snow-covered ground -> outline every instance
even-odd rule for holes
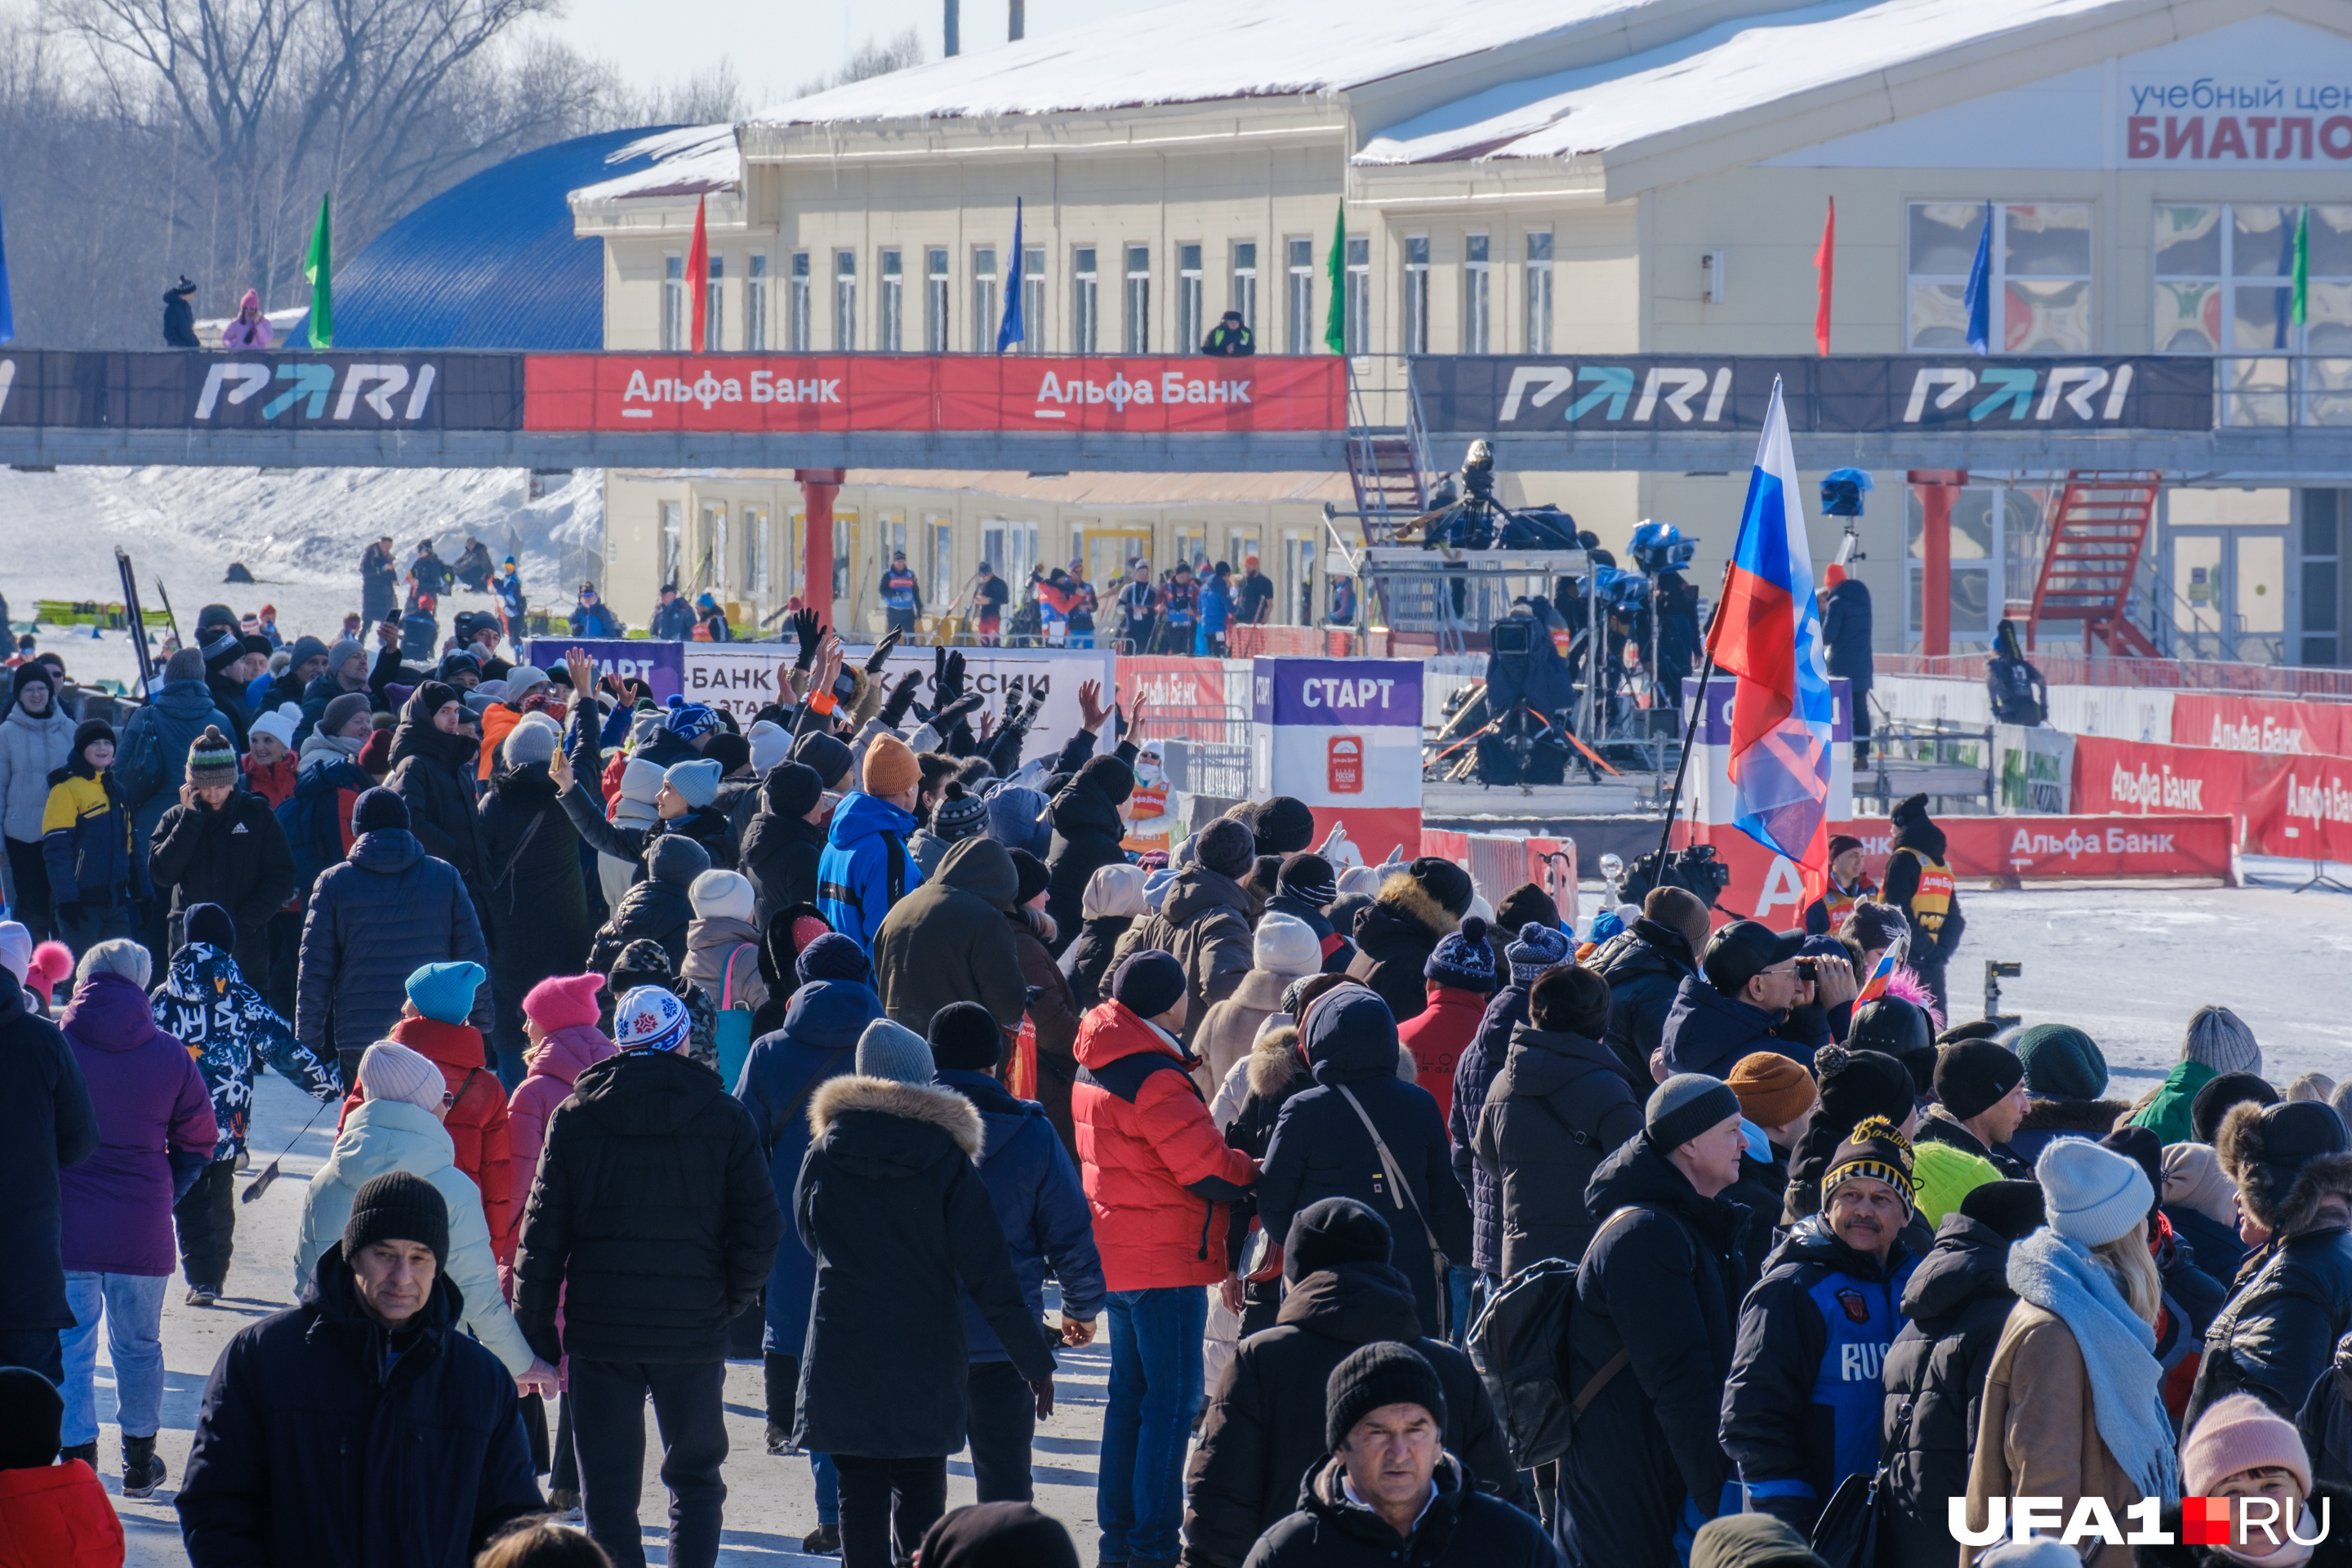
[[[536,501],[529,500],[530,473],[520,468],[457,470],[352,468],[287,469],[160,468],[67,468],[42,474],[0,469],[0,590],[17,626],[31,620],[37,598],[117,603],[122,598],[114,547],[131,552],[144,607],[161,609],[160,578],[185,631],[205,603],[224,602],[244,614],[273,604],[282,634],[331,637],[344,615],[359,607],[358,559],[368,542],[389,532],[404,566],[420,539],[430,536],[443,558],[454,561],[468,535],[480,538],[496,560],[513,552],[533,606],[569,605],[572,595],[562,563],[602,554],[602,471],[583,469]],[[60,651],[75,677],[128,681],[136,674],[135,652],[125,634],[43,628],[42,645]],[[441,615],[446,631],[452,610],[488,605],[489,598],[457,590]],[[227,585],[223,579],[232,562],[243,563],[257,582]]]

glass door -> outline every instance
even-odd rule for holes
[[[2283,531],[2240,530],[2234,534],[2229,584],[2231,595],[2230,627],[2236,644],[2233,658],[2241,661],[2274,664],[2286,662],[2286,636],[2289,618],[2286,532]]]
[[[1282,574],[1276,589],[1280,595],[1272,618],[1278,622],[1300,626],[1311,626],[1314,618],[1314,570],[1317,541],[1314,535],[1294,531],[1285,533]]]
[[[2175,530],[2168,540],[2174,653],[2183,658],[2224,659],[2227,596],[2223,578],[2223,534],[2217,531]]]
[[[1106,609],[1119,592],[1119,584],[1129,577],[1128,562],[1139,557],[1149,560],[1151,553],[1150,535],[1147,530],[1092,529],[1083,534],[1083,557],[1088,580],[1095,587],[1097,598]],[[1098,625],[1103,616],[1097,612]]]

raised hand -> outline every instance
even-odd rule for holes
[[[808,669],[816,658],[823,625],[814,608],[804,608],[793,613],[789,619],[799,644],[799,656],[796,661],[796,668]]]
[[[879,676],[890,654],[903,637],[903,627],[892,627],[879,640],[866,662],[865,668],[869,676]]]
[[[1102,706],[1100,700],[1100,682],[1092,679],[1080,682],[1077,698],[1082,716],[1082,727],[1088,731],[1099,734],[1103,725],[1111,713]]]
[[[564,656],[565,667],[574,691],[583,697],[593,697],[596,679],[593,662],[584,650],[576,647],[567,650]]]

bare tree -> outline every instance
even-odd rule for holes
[[[911,26],[885,41],[869,37],[841,66],[804,84],[794,96],[803,97],[840,86],[874,78],[924,62],[925,53],[919,31]]]

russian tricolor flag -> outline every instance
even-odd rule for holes
[[[1729,772],[1734,789],[1736,826],[1801,868],[1808,901],[1822,895],[1827,874],[1827,805],[1831,787],[1833,700],[1821,646],[1821,623],[1795,464],[1780,383],[1776,380],[1720,608],[1710,631],[1707,648],[1717,666],[1740,678],[1733,705]]]

